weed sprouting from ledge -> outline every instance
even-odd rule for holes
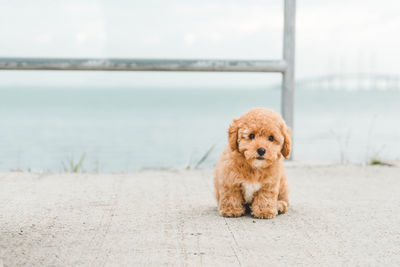
[[[67,164],[63,162],[62,164],[63,166],[64,172],[77,173],[84,172],[83,165],[83,163],[86,157],[86,153],[83,153],[81,157],[78,162],[75,162],[73,158],[71,158]]]

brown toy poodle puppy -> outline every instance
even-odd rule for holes
[[[222,216],[237,217],[245,214],[246,206],[250,207],[252,216],[259,218],[274,218],[278,213],[285,213],[289,205],[288,196],[288,186],[283,165],[283,158],[289,158],[291,148],[290,131],[281,116],[272,110],[261,108],[253,108],[238,119],[234,119],[228,130],[228,138],[229,144],[220,157],[216,165],[214,183],[219,212]]]

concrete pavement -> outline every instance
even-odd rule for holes
[[[0,174],[0,260],[6,266],[234,266],[331,266],[400,265],[400,168],[375,166],[308,165],[287,163],[288,180],[291,186],[291,206],[288,212],[271,220],[254,219],[249,215],[238,218],[224,218],[219,216],[213,194],[212,170],[184,171],[146,171],[129,174],[58,174],[6,173]]]

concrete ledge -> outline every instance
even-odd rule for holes
[[[365,265],[400,265],[400,167],[377,167],[310,165],[288,164],[287,170],[291,189],[291,206],[288,213],[271,220],[260,220],[247,216],[229,219],[220,217],[216,209],[212,185],[212,171],[147,171],[129,174],[55,174],[11,173],[0,174],[0,260],[6,266],[78,266],[82,265],[103,266],[158,266],[162,265],[181,266],[277,266],[300,265],[310,266]]]

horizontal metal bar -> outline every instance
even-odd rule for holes
[[[175,60],[171,59],[113,59],[101,58],[99,59],[81,58],[0,58],[0,69],[7,70],[80,70],[103,71],[191,71],[224,72],[285,72],[286,68],[286,62],[282,60],[203,60],[179,59]]]

